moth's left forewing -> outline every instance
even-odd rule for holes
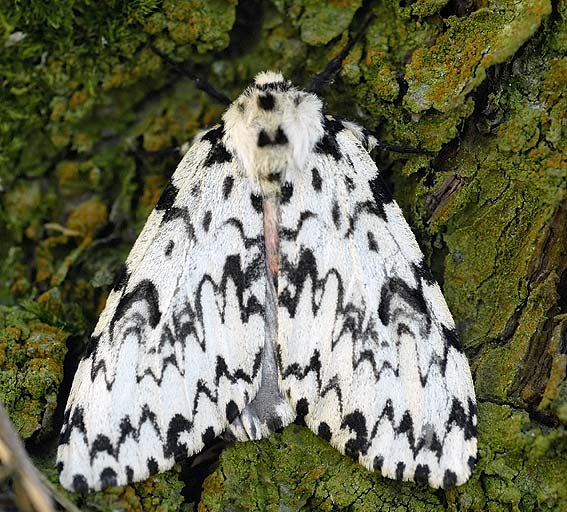
[[[282,387],[310,428],[365,465],[393,478],[425,482],[435,487],[461,484],[470,476],[476,456],[476,414],[474,392],[468,363],[460,348],[453,321],[441,292],[423,261],[423,256],[412,233],[399,208],[383,185],[373,161],[362,145],[361,135],[345,129],[335,134],[337,151],[313,153],[308,172],[295,176],[292,183],[293,194],[281,207],[281,248],[282,268],[279,283],[279,358]]]
[[[221,126],[207,132],[185,155],[135,243],[96,327],[88,349],[79,365],[67,404],[58,453],[59,479],[66,489],[83,492],[134,482],[170,468],[179,457],[196,452],[226,428],[254,397],[260,385],[264,332],[265,282],[261,209],[257,209],[248,178],[223,145]]]

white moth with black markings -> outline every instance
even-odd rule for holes
[[[317,95],[296,89],[278,73],[264,72],[228,107],[221,124],[201,135],[185,155],[136,242],[95,329],[88,351],[80,362],[67,405],[58,454],[61,484],[68,489],[82,492],[134,482],[170,468],[178,459],[201,450],[204,445],[228,429],[239,440],[260,439],[300,417],[314,431],[343,453],[390,478],[409,480],[445,488],[465,483],[473,471],[477,453],[475,396],[469,367],[445,301],[400,210],[384,186],[369,152],[376,140],[356,125],[324,115]]]

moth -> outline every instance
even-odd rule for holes
[[[370,153],[377,140],[356,124],[324,114],[321,100],[313,93],[296,88],[279,73],[263,72],[227,109],[221,123],[199,136],[182,160],[137,239],[96,326],[87,351],[78,368],[67,404],[57,457],[61,484],[71,490],[83,492],[139,481],[166,469],[228,430],[237,440],[258,440],[300,418],[312,430],[343,453],[387,477],[447,488],[466,482],[475,466],[477,448],[475,396],[469,366],[460,344],[450,312],[401,211],[381,179]]]

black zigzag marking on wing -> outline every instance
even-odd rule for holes
[[[349,225],[345,236],[353,236],[356,226],[360,218],[364,215],[372,215],[381,219],[382,221],[387,222],[388,220],[385,210],[385,205],[393,201],[392,197],[385,187],[379,175],[378,175],[368,183],[373,195],[373,200],[368,200],[355,203],[352,214],[349,217]]]
[[[281,228],[279,234],[281,239],[291,241],[296,240],[305,222],[312,218],[316,218],[317,216],[316,214],[310,211],[306,210],[301,213],[297,225],[294,229],[288,228]]]
[[[252,283],[258,279],[263,275],[264,267],[264,260],[263,256],[257,256],[246,268],[242,268],[241,256],[237,253],[226,257],[220,282],[216,283],[212,277],[208,274],[203,275],[197,287],[195,295],[195,308],[198,320],[202,323],[204,315],[201,301],[202,291],[205,284],[210,284],[213,288],[215,296],[220,299],[217,303],[217,311],[221,318],[221,320],[224,324],[227,302],[226,298],[229,280],[233,282],[236,287],[236,292],[241,320],[246,324],[252,315],[257,314],[263,315],[263,307],[254,295],[250,296],[246,302],[244,302],[244,292],[251,287]]]
[[[172,321],[175,334],[175,338],[179,340],[185,344],[188,338],[193,337],[197,342],[202,351],[205,352],[206,348],[205,337],[204,339],[203,331],[202,318],[198,317],[194,307],[188,300],[182,306],[181,310],[172,315]],[[200,331],[197,327],[201,327]]]
[[[392,400],[388,400],[376,420],[369,435],[366,417],[361,411],[355,410],[345,415],[341,414],[341,430],[349,429],[355,436],[345,441],[344,453],[354,458],[366,455],[377,436],[379,428],[384,422],[388,422],[397,436],[405,435],[415,460],[421,451],[427,450],[435,454],[436,458],[440,460],[443,454],[445,444],[447,437],[453,428],[459,428],[463,433],[464,439],[468,440],[476,436],[476,406],[473,400],[469,397],[466,411],[463,405],[457,398],[453,397],[451,412],[445,426],[443,437],[440,439],[435,432],[431,431],[432,427],[426,430],[423,436],[416,434],[410,410],[404,411],[398,424],[395,420],[395,410]],[[379,455],[378,459],[384,461]]]
[[[344,294],[341,275],[336,269],[330,269],[320,280],[318,277],[317,263],[312,251],[308,248],[302,247],[300,251],[300,255],[297,264],[292,264],[285,255],[282,255],[280,271],[295,290],[294,294],[290,291],[289,286],[284,288],[279,294],[279,305],[286,308],[290,317],[294,318],[301,295],[307,278],[311,278],[311,304],[313,313],[316,315],[319,309],[325,291],[326,283],[332,275],[337,279],[338,304],[342,304]],[[320,302],[315,299],[321,291],[320,298]]]
[[[175,201],[179,192],[179,190],[173,183],[169,182],[164,189],[155,207],[156,210],[161,211],[165,211],[173,207]]]
[[[132,425],[131,418],[127,415],[122,418],[120,422],[120,436],[114,445],[107,436],[100,434],[96,436],[89,449],[90,462],[91,466],[98,453],[105,452],[117,461],[120,453],[121,446],[130,438],[139,443],[139,438],[142,427],[146,424],[150,425],[158,438],[163,444],[163,436],[158,421],[157,414],[149,408],[148,404],[143,404],[141,413],[136,426]]]
[[[413,288],[401,278],[394,277],[386,280],[381,288],[380,297],[380,302],[378,310],[378,315],[383,325],[387,326],[397,317],[397,311],[392,309],[392,303],[394,299],[401,299],[416,312],[423,316],[425,320],[426,328],[425,336],[430,334],[432,320],[423,293],[421,281],[418,282],[417,288]]]
[[[176,207],[174,204],[180,190],[171,182],[165,187],[155,208],[156,211],[163,211],[161,222],[162,225],[177,219],[181,219],[183,222],[189,238],[194,240],[195,236],[195,232],[188,209],[185,207]]]
[[[123,264],[120,268],[113,284],[112,290],[116,292],[126,288],[130,277],[130,274],[126,265],[127,264]]]
[[[184,376],[184,368],[178,360],[175,351],[161,358],[161,363],[159,371],[157,375],[151,367],[145,368],[143,372],[136,375],[136,382],[139,383],[146,377],[151,378],[159,387],[161,385],[165,371],[169,365],[170,366],[174,367],[181,376]],[[167,342],[173,347],[175,343],[176,339],[168,324],[164,324],[157,349],[153,347],[146,353],[153,354],[157,352],[161,354],[163,346]]]
[[[261,366],[262,352],[263,352],[261,348],[255,355],[252,372],[249,376],[242,368],[237,368],[234,372],[230,372],[225,360],[222,356],[218,355],[217,354],[215,370],[215,386],[218,386],[220,381],[221,377],[225,378],[233,384],[242,381],[251,384],[256,377]]]
[[[423,450],[428,450],[434,453],[438,460],[442,457],[445,442],[447,437],[454,427],[456,427],[463,431],[464,439],[468,440],[476,436],[476,406],[473,400],[469,398],[467,403],[468,411],[466,411],[462,403],[455,397],[453,397],[450,414],[445,426],[443,438],[439,439],[436,433],[427,430],[423,436],[416,435],[410,410],[405,410],[398,425],[395,422],[395,413],[394,406],[391,400],[387,400],[384,408],[374,425],[370,436],[368,447],[372,443],[378,434],[378,430],[384,421],[388,421],[397,435],[405,434],[410,448],[415,458]]]
[[[75,406],[67,409],[64,414],[63,425],[59,438],[58,444],[63,445],[68,444],[73,430],[74,429],[78,430],[82,436],[84,443],[88,443],[87,433],[84,421],[84,409],[80,406]]]
[[[387,217],[383,205],[374,201],[363,201],[355,204],[353,213],[349,217],[349,222],[347,231],[345,236],[352,236],[356,229],[356,225],[362,215],[369,214],[379,217],[384,221],[387,221]]]
[[[417,314],[423,318],[424,332],[420,333],[421,338],[429,336],[433,321],[424,297],[421,279],[417,280],[417,287],[413,288],[400,278],[390,278],[385,281],[380,291],[380,301],[377,314],[367,312],[365,304],[357,305],[350,302],[344,303],[344,287],[342,277],[337,269],[332,268],[320,279],[315,258],[311,250],[302,247],[297,264],[292,264],[284,255],[281,260],[281,272],[288,280],[289,286],[282,289],[279,294],[279,304],[286,308],[290,317],[294,318],[301,295],[305,292],[310,293],[313,314],[317,315],[323,298],[328,280],[332,275],[336,280],[337,292],[336,309],[338,318],[343,319],[338,333],[333,333],[332,351],[340,340],[350,334],[354,343],[362,345],[358,352],[353,351],[353,367],[356,368],[365,361],[371,365],[376,381],[379,381],[383,373],[389,371],[398,378],[400,369],[399,357],[396,365],[387,360],[379,364],[376,360],[375,353],[381,342],[376,325],[377,321],[387,326],[398,321],[398,335],[405,334],[415,336],[408,326],[397,320],[397,310],[392,310],[392,304],[395,299],[401,299]],[[461,351],[456,332],[440,323],[438,329],[445,342],[443,352],[439,354],[433,353],[428,361],[418,365],[421,384],[425,387],[432,368],[439,368],[441,375],[445,375],[450,348]],[[309,291],[303,290],[308,277],[312,283]],[[364,318],[369,319],[364,327]]]
[[[193,307],[188,299],[186,305],[178,314],[172,313],[173,327],[173,336],[169,325],[163,325],[158,346],[162,347],[168,341],[173,345],[175,339],[185,339],[192,333],[203,350],[205,350],[205,339],[200,333],[204,333],[204,314],[201,298],[204,285],[208,283],[212,285],[217,300],[218,312],[223,323],[227,304],[227,293],[229,280],[235,284],[241,320],[246,323],[252,315],[258,314],[263,315],[263,309],[256,296],[252,295],[245,301],[244,294],[263,273],[264,265],[262,256],[257,256],[246,268],[242,268],[240,256],[236,254],[226,258],[221,278],[218,284],[209,274],[203,275],[196,289]],[[159,307],[159,297],[154,284],[148,279],[139,282],[131,292],[123,294],[109,324],[108,332],[113,350],[118,350],[128,335],[133,334],[138,338],[140,346],[144,346],[144,336],[148,338],[147,328],[155,329],[159,323],[162,316]],[[97,350],[100,335],[91,340],[85,358],[92,357],[90,373],[93,382],[100,371],[103,373],[107,389],[112,389],[115,376],[109,377],[104,358],[100,358]],[[127,314],[131,307],[139,301],[145,301],[148,305],[149,313],[147,317],[135,312],[121,332],[117,346],[115,338],[115,325]],[[181,367],[174,354],[166,356],[162,361],[159,376],[149,367],[137,376],[138,382],[145,376],[152,378],[156,383],[160,384],[165,368],[169,365],[176,367],[179,372]],[[184,316],[188,318],[187,322],[181,321]]]
[[[223,226],[231,226],[237,229],[238,232],[245,248],[248,249],[252,247],[258,247],[263,249],[264,239],[263,235],[251,238],[246,236],[243,224],[241,220],[235,217],[231,217],[223,223]]]
[[[198,409],[199,400],[201,395],[205,396],[214,404],[218,404],[218,388],[216,387],[212,390],[208,387],[205,381],[200,378],[197,382],[196,392],[193,403],[192,417],[194,417]]]
[[[391,204],[394,200],[392,194],[384,180],[378,172],[373,179],[368,182],[371,191],[373,195],[374,200],[376,204],[381,206],[382,210],[386,204]]]
[[[129,439],[139,442],[141,430],[145,424],[149,424],[162,444],[164,456],[168,458],[172,456],[176,459],[187,454],[188,448],[185,444],[177,442],[181,432],[191,433],[193,429],[193,421],[180,414],[175,415],[170,421],[165,438],[159,426],[156,413],[152,411],[148,404],[145,404],[135,425],[129,415],[125,415],[120,421],[120,434],[114,445],[107,436],[101,434],[97,435],[91,444],[88,443],[89,434],[85,427],[83,406],[78,406],[71,410],[66,411],[59,444],[68,444],[73,430],[77,430],[81,433],[84,443],[88,446],[91,465],[98,454],[104,452],[111,456],[118,461],[122,445]],[[226,377],[232,384],[241,381],[251,383],[257,376],[261,368],[262,350],[256,354],[251,376],[239,369],[232,373],[228,369],[220,356],[217,359],[217,374],[213,390],[202,379],[198,379],[191,415],[193,419],[198,412],[201,396],[205,396],[214,404],[218,404],[218,385],[221,377]]]
[[[88,356],[84,355],[85,364],[90,364],[89,374],[92,382],[94,382],[98,374],[102,373],[106,388],[109,392],[112,388],[116,377],[109,378],[106,362],[104,357],[99,357],[98,348],[98,341],[102,335],[99,335],[95,346]],[[148,323],[147,317],[136,311],[129,319],[129,325],[123,332],[117,346],[113,337],[113,325],[110,326],[111,349],[118,352],[123,342],[128,336],[132,334],[136,336],[140,345],[143,340],[142,332]]]
[[[139,282],[130,292],[123,294],[115,310],[109,326],[109,331],[112,343],[114,328],[115,325],[136,302],[146,302],[148,309],[147,321],[153,329],[157,326],[161,318],[162,313],[159,307],[159,295],[155,284],[149,279],[144,279]]]
[[[180,218],[183,222],[187,236],[188,236],[189,240],[196,240],[195,230],[188,209],[184,207],[174,207],[172,206],[164,211],[161,221],[162,225],[173,221]]]
[[[282,380],[283,380],[293,375],[296,379],[301,380],[305,379],[309,374],[313,372],[317,381],[318,391],[321,390],[322,385],[321,376],[321,364],[319,351],[315,349],[307,365],[302,366],[298,363],[292,363],[284,367],[282,359],[281,350],[279,344],[276,348],[276,360]]]
[[[339,412],[342,417],[343,413],[343,398],[342,391],[340,383],[340,379],[338,375],[334,375],[321,390],[320,395],[322,399],[330,392],[334,392],[337,398],[339,406]]]

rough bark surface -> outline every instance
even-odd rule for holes
[[[200,490],[197,466],[188,464],[136,485],[88,495],[68,495],[82,510],[323,511],[436,511],[440,510],[567,511],[567,30],[566,0],[419,0],[404,2],[321,1],[145,0],[124,3],[71,0],[61,2],[22,1],[4,5],[0,17],[0,303],[0,396],[34,459],[50,480],[57,483],[54,454],[61,414],[77,360],[100,311],[114,276],[176,164],[176,157],[150,153],[185,142],[201,128],[217,121],[223,111],[150,49],[150,42],[235,97],[259,70],[280,69],[300,86],[325,66],[361,24],[364,8],[375,14],[365,37],[351,52],[324,98],[328,111],[350,118],[375,131],[382,140],[437,151],[437,157],[378,154],[377,159],[445,292],[471,362],[479,404],[480,460],[469,483],[449,492],[387,480],[358,466],[301,426],[293,425],[261,442],[237,444],[225,449]]]

